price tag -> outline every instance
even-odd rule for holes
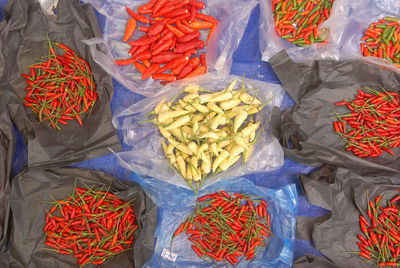
[[[178,255],[177,254],[170,251],[165,248],[164,248],[161,254],[162,257],[171,261],[174,262],[176,261]]]

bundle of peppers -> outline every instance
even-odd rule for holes
[[[194,84],[186,86],[172,101],[161,100],[150,114],[155,116],[150,122],[156,124],[161,134],[165,138],[162,142],[163,151],[168,160],[170,167],[174,167],[182,176],[196,194],[201,187],[206,177],[210,178],[214,175],[227,170],[236,164],[242,156],[242,162],[247,163],[254,150],[256,143],[260,140],[259,136],[262,132],[262,126],[257,114],[266,106],[257,97],[249,94],[252,89],[246,87],[243,79],[241,87],[237,87],[237,80],[233,80],[225,89],[212,93]]]
[[[240,193],[236,193],[231,196],[224,190],[218,192],[206,195],[199,198],[192,214],[188,217],[186,221],[180,225],[173,235],[171,243],[171,249],[174,238],[186,231],[186,235],[190,237],[188,239],[192,244],[192,249],[200,258],[209,263],[216,263],[225,260],[234,265],[239,262],[239,260],[242,256],[248,261],[254,258],[258,252],[262,251],[267,245],[268,240],[273,234],[271,230],[270,219],[270,215],[267,211],[268,204],[262,199],[254,199],[247,195]]]
[[[281,37],[298,46],[304,46],[316,43],[327,43],[318,33],[318,28],[322,23],[328,19],[331,13],[334,0],[271,0],[272,7],[272,11],[274,15],[275,23],[275,32]]]
[[[372,56],[381,58],[389,60],[393,63],[398,67],[400,67],[400,27],[399,22],[400,18],[390,17],[385,17],[384,19],[380,19],[379,22],[375,22],[370,24],[367,30],[364,32],[365,36],[361,40],[360,48],[362,56]]]
[[[314,43],[325,43],[324,39],[319,36],[318,29],[321,24],[328,19],[331,13],[334,0],[271,0],[275,23],[275,29],[277,34],[282,38],[287,40],[293,44],[300,46],[310,45]]]
[[[116,60],[117,65],[127,65],[134,64],[137,69],[142,73],[141,79],[147,79],[151,77],[156,80],[162,80],[161,83],[164,84],[187,77],[192,77],[207,72],[205,53],[197,57],[191,55],[197,55],[197,50],[205,47],[206,43],[200,39],[200,30],[206,29],[210,30],[208,37],[207,44],[219,20],[198,11],[205,8],[205,3],[193,0],[152,0],[145,4],[139,7],[137,13],[126,7],[127,11],[132,18],[128,20],[123,41],[125,42],[129,41],[136,28],[137,21],[144,23],[138,29],[144,33],[139,39],[129,42],[131,58],[122,60]],[[149,17],[144,16],[148,13]]]
[[[74,193],[65,199],[52,202],[53,206],[50,211],[46,214],[46,224],[44,228],[45,236],[45,240],[44,244],[53,249],[48,249],[64,255],[71,255],[79,260],[76,261],[81,267],[90,263],[97,264],[101,264],[111,257],[122,252],[129,250],[132,246],[134,238],[134,233],[139,227],[135,222],[135,216],[130,202],[125,202],[121,200],[113,194],[109,192],[102,191],[104,185],[100,190],[96,190],[92,187],[87,189],[76,187]]]
[[[391,149],[400,146],[400,109],[399,94],[395,92],[388,92],[381,88],[383,92],[365,87],[366,93],[362,90],[358,90],[358,94],[355,95],[355,99],[351,100],[346,100],[333,104],[337,106],[345,106],[352,112],[344,115],[336,115],[339,121],[334,121],[333,125],[335,132],[339,134],[346,143],[346,150],[351,151],[360,158],[369,157],[378,157],[385,151],[393,155],[395,155]]]
[[[387,207],[381,204],[382,195],[378,195],[374,201],[369,200],[367,213],[369,218],[369,222],[364,216],[360,215],[360,226],[363,233],[357,236],[361,242],[357,242],[360,252],[357,253],[367,261],[379,267],[396,267],[400,266],[400,219],[399,206],[400,194],[387,201]]]
[[[82,119],[83,114],[90,112],[95,104],[98,97],[92,73],[90,67],[86,61],[80,57],[72,50],[63,44],[53,42],[48,39],[49,55],[41,57],[40,61],[30,66],[30,74],[21,73],[22,77],[25,78],[28,85],[25,89],[26,93],[24,105],[31,108],[33,112],[37,114],[40,122],[47,121],[55,129],[60,130],[60,124],[67,125],[69,120],[76,119],[81,126],[83,126]],[[65,52],[63,55],[56,54],[57,47]]]

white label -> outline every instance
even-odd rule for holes
[[[171,261],[174,262],[176,261],[178,255],[177,254],[170,251],[165,248],[164,248],[161,254],[162,257]]]

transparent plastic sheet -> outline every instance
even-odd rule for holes
[[[104,33],[104,39],[100,38],[88,39],[85,43],[89,45],[93,57],[97,63],[123,85],[127,88],[137,93],[147,96],[153,96],[158,94],[157,87],[153,86],[160,82],[151,79],[141,80],[141,74],[133,65],[119,66],[115,65],[115,59],[123,59],[131,57],[128,53],[130,46],[122,41],[125,29],[126,22],[130,17],[125,8],[127,6],[135,11],[141,5],[149,1],[142,1],[122,0],[116,1],[94,0],[82,0],[85,2],[92,4],[98,11],[106,17],[106,21]],[[228,74],[232,63],[232,56],[239,44],[249,19],[251,12],[258,3],[256,0],[233,0],[229,1],[221,0],[200,0],[207,5],[203,12],[214,17],[219,20],[215,33],[212,36],[206,49],[199,50],[199,53],[207,52],[207,63],[209,71],[214,71],[224,74]],[[144,33],[137,29],[130,40],[135,40]],[[201,39],[207,41],[208,31],[202,31]],[[102,44],[102,50],[97,49],[99,44]],[[137,27],[144,24],[137,22]]]
[[[44,236],[45,216],[52,204],[38,202],[40,201],[52,202],[52,196],[57,200],[63,199],[72,193],[76,182],[77,187],[94,186],[111,185],[110,191],[125,202],[134,199],[132,207],[139,227],[135,234],[134,244],[131,249],[110,258],[100,267],[140,267],[152,257],[154,250],[154,235],[157,225],[157,207],[145,193],[140,186],[136,183],[119,180],[104,172],[77,168],[60,168],[43,171],[34,171],[22,172],[13,179],[11,195],[11,208],[12,214],[10,224],[10,246],[8,251],[11,267],[17,268],[21,267],[28,268],[59,268],[79,267],[76,263],[77,259],[70,256],[59,254],[53,251],[43,249],[48,247],[43,244]],[[97,265],[90,265],[87,267],[97,267]]]
[[[382,66],[393,71],[400,72],[400,68],[397,67],[389,61],[381,58],[371,56],[365,57],[361,54],[360,47],[360,43],[365,31],[371,23],[378,21],[383,18],[389,16],[400,18],[400,1],[396,0],[364,0],[355,8],[350,17],[346,26],[343,36],[343,42],[341,50],[341,60],[350,59],[359,59]]]
[[[8,236],[9,225],[10,207],[11,176],[12,166],[14,158],[15,149],[16,141],[14,135],[14,129],[8,111],[0,92],[0,252],[5,250]],[[1,261],[0,264],[1,267]]]
[[[283,49],[287,50],[288,53],[295,62],[300,62],[312,59],[333,59],[338,60],[340,56],[339,52],[342,36],[346,23],[346,21],[351,11],[351,7],[354,5],[354,1],[348,0],[335,0],[329,19],[322,23],[319,29],[319,32],[321,36],[327,35],[328,44],[317,43],[309,46],[302,47],[293,45],[288,41],[279,37],[275,30],[275,23],[271,7],[271,0],[260,0],[260,7],[261,11],[260,18],[260,48],[262,55],[262,61],[268,61],[274,55]]]
[[[271,228],[274,234],[265,251],[261,252],[250,262],[243,260],[234,267],[269,267],[273,268],[286,267],[290,267],[293,261],[295,238],[295,230],[297,207],[298,204],[296,188],[294,184],[289,184],[276,189],[271,189],[254,185],[251,181],[239,177],[235,177],[215,184],[206,188],[199,192],[199,196],[224,190],[230,193],[243,193],[251,195],[262,196],[268,204],[268,212],[271,213]],[[171,238],[173,233],[192,211],[196,200],[196,198],[191,190],[181,188],[153,179],[141,180],[141,185],[146,193],[159,207],[158,227],[155,235],[157,238],[154,255],[143,267],[209,267],[211,266],[199,258],[193,251],[190,246],[191,244],[185,235],[181,235],[174,239],[172,252],[177,254],[176,262],[173,262],[161,256],[164,249],[170,250]]]
[[[147,98],[135,104],[113,117],[113,125],[123,133],[123,143],[129,149],[116,154],[120,161],[121,165],[143,176],[150,176],[182,187],[189,188],[185,180],[173,169],[172,173],[170,172],[169,163],[162,148],[161,142],[164,138],[160,134],[158,129],[152,123],[138,124],[138,122],[150,120],[145,115],[151,112],[158,103],[165,98],[172,100],[187,85],[198,85],[207,90],[215,91],[219,91],[227,87],[234,79],[238,80],[236,88],[241,86],[242,77],[230,75],[224,76],[209,73],[189,81],[180,81],[170,84],[165,87],[165,93],[159,95],[153,98]],[[244,79],[245,85],[251,88],[258,89],[257,96],[262,102],[270,101],[261,112],[257,113],[253,120],[257,121],[261,121],[263,130],[259,137],[263,138],[256,144],[255,149],[248,162],[243,165],[239,162],[224,172],[218,174],[209,179],[204,179],[203,187],[229,177],[272,170],[280,168],[283,163],[283,153],[278,141],[270,135],[269,127],[270,113],[273,106],[280,106],[284,95],[281,85],[271,84],[246,78]]]
[[[378,195],[382,194],[381,204],[386,204],[386,201],[391,199],[399,193],[400,174],[399,173],[388,176],[368,174],[361,175],[351,170],[326,165],[320,169],[308,175],[299,174],[299,180],[302,186],[308,201],[313,204],[332,211],[330,216],[321,221],[315,222],[309,221],[312,231],[306,234],[313,243],[316,249],[322,253],[328,258],[316,257],[301,258],[295,261],[294,267],[339,267],[343,268],[362,267],[377,267],[377,266],[367,262],[357,254],[351,253],[360,251],[357,245],[358,240],[357,235],[362,233],[359,223],[359,216],[362,215],[368,219],[367,210],[368,205],[367,194],[367,190],[369,200],[374,200]]]
[[[387,153],[375,158],[360,158],[345,149],[345,143],[338,134],[334,132],[332,124],[335,119],[333,109],[339,114],[350,113],[346,106],[334,106],[333,103],[348,99],[353,99],[358,90],[366,86],[373,88],[381,86],[389,91],[398,91],[400,74],[388,70],[384,70],[377,65],[361,61],[337,61],[323,60],[300,63],[293,62],[286,52],[282,51],[270,60],[270,64],[287,92],[297,104],[283,111],[273,109],[271,128],[280,141],[286,157],[290,158],[296,162],[305,165],[318,166],[324,163],[375,174],[400,172],[400,151],[398,147],[393,149],[394,155]]]
[[[394,12],[398,14],[400,13],[400,0],[375,0],[376,4],[381,8],[388,11]]]

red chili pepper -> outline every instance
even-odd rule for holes
[[[164,16],[168,14],[173,14],[176,9],[177,8],[173,5],[168,5],[170,6],[166,6],[159,10],[157,13],[153,12],[153,13],[150,17],[154,18]]]
[[[370,231],[369,234],[371,241],[374,245],[378,245],[378,241],[376,236],[374,232]]]
[[[194,32],[195,30],[190,27],[183,24],[182,23],[181,21],[177,21],[176,24],[178,29],[182,32],[186,34]]]
[[[389,201],[392,203],[394,203],[400,200],[400,195],[398,195]]]
[[[190,5],[198,9],[203,9],[205,8],[205,4],[203,2],[192,0],[190,0],[189,2],[189,6]]]
[[[140,6],[137,11],[139,12],[137,13],[144,15],[152,13],[153,10],[151,9],[147,9],[142,6]]]
[[[200,66],[198,67],[190,73],[187,76],[186,74],[186,78],[193,77],[206,73],[206,68],[204,66]]]
[[[135,59],[135,61],[147,60],[151,59],[152,55],[153,54],[149,51],[145,51],[143,52],[138,55],[136,55],[134,59]]]
[[[139,26],[139,30],[143,32],[146,32],[147,33],[149,29],[149,27],[145,26]]]
[[[157,39],[157,37],[156,36],[152,36],[146,37],[140,38],[138,39],[129,43],[129,45],[134,46],[143,46],[148,45],[154,43]],[[158,29],[153,29],[153,33],[154,32]],[[147,34],[150,32],[151,28],[150,28]]]
[[[135,67],[143,74],[146,70],[146,67],[143,65],[137,62],[134,62]]]
[[[151,66],[144,71],[142,75],[142,79],[146,79],[150,77],[157,72],[160,68],[159,64],[152,64]]]
[[[161,53],[152,57],[151,60],[153,63],[157,63],[162,64],[167,63],[178,57],[184,56],[182,54],[178,54],[171,52],[161,52]]]
[[[157,40],[157,37],[154,37],[159,34],[160,34],[165,27],[167,22],[167,20],[163,20],[158,22],[157,23],[152,25],[149,29],[147,33],[149,36],[154,38],[151,43],[152,43]],[[168,28],[168,25],[167,26]]]
[[[371,259],[370,255],[369,255],[364,252],[359,252],[360,256],[361,256],[367,259]]]
[[[177,53],[184,53],[189,50],[196,49],[201,49],[205,47],[205,45],[204,41],[196,39],[197,40],[192,40],[187,42],[181,43],[179,43],[177,47],[176,47],[174,51]]]
[[[146,17],[142,15],[136,13],[129,8],[127,6],[126,9],[129,15],[134,19],[143,23],[147,24],[149,23],[149,19]]]
[[[200,32],[198,31],[194,31],[194,32],[184,35],[184,36],[177,39],[177,42],[181,43],[190,41],[194,39],[196,39],[200,37]]]
[[[172,44],[173,40],[171,39],[167,41],[162,44],[158,47],[152,51],[152,54],[153,56],[161,53],[161,52],[169,50],[169,49]]]
[[[200,54],[200,62],[202,66],[207,67],[206,58],[206,54],[202,54],[201,56]]]
[[[178,80],[183,78],[187,76],[193,69],[192,65],[190,63],[190,62],[184,66],[181,71],[177,76],[177,78]]]
[[[129,19],[126,26],[125,33],[123,39],[124,42],[126,42],[130,39],[136,28],[136,20],[132,18],[130,19]]]
[[[156,13],[164,6],[170,1],[168,0],[158,0],[154,6],[153,11],[151,12]]]
[[[383,267],[387,266],[392,267],[398,267],[399,265],[399,263],[395,262],[387,262],[383,263],[379,263],[379,267]]]
[[[191,27],[194,29],[208,29],[212,28],[214,24],[210,22],[206,21],[194,21],[191,23]]]
[[[211,38],[211,37],[216,30],[217,25],[215,23],[211,28],[209,32],[209,33],[206,44],[208,45],[209,41]]]
[[[179,66],[188,62],[189,58],[185,56],[182,56],[175,58],[168,63],[162,67],[160,68],[159,72],[161,73],[173,68],[176,68],[174,67]]]
[[[155,80],[164,80],[170,82],[172,82],[176,80],[176,76],[171,74],[159,73],[155,74],[151,77]]]
[[[213,17],[207,15],[202,13],[197,13],[196,16],[196,18],[207,21],[213,23],[218,23],[219,21]]]
[[[130,59],[115,60],[116,64],[119,65],[129,65],[134,63],[136,61],[132,58],[128,58]]]
[[[167,24],[166,27],[179,38],[183,37],[184,36],[186,35],[177,28],[169,24]]]

